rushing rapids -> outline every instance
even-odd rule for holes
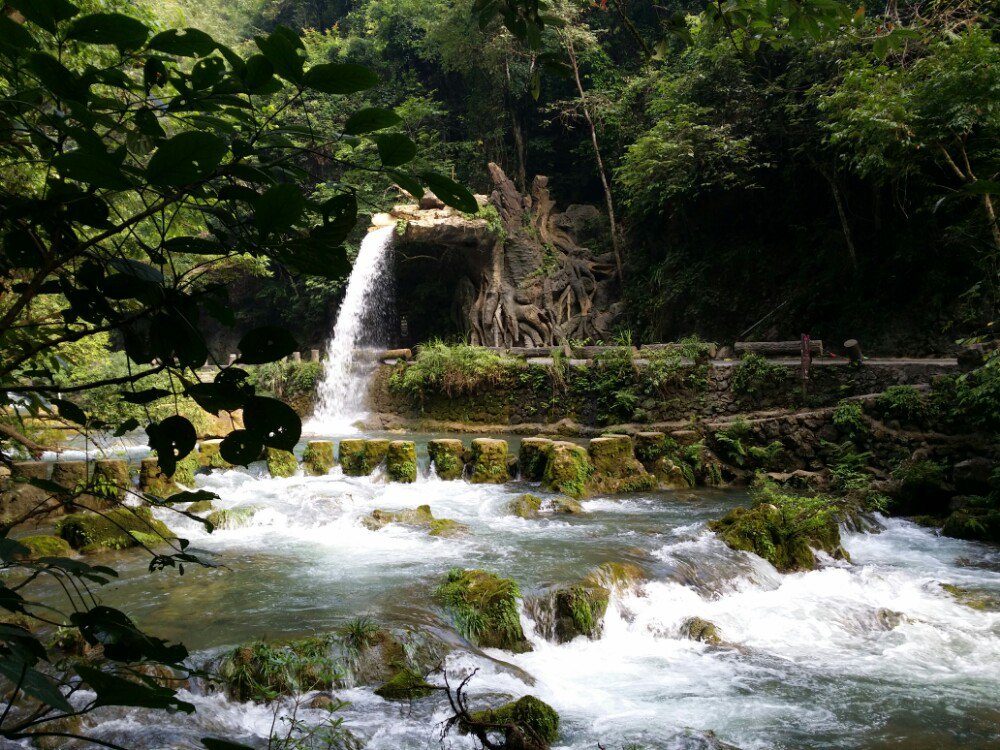
[[[344,478],[338,468],[325,477],[268,478],[258,467],[197,477],[199,484],[220,494],[216,508],[257,507],[247,526],[207,532],[167,511],[156,511],[218,568],[191,570],[182,578],[146,574],[140,558],[119,562],[123,581],[103,593],[106,602],[123,608],[161,636],[184,641],[194,652],[193,661],[206,664],[229,647],[260,637],[281,638],[331,632],[361,614],[390,626],[432,633],[452,648],[443,665],[452,679],[479,668],[469,687],[473,706],[530,693],[554,707],[562,717],[560,750],[606,748],[778,748],[996,747],[1000,677],[1000,614],[992,604],[980,610],[959,602],[940,584],[956,584],[996,598],[1000,591],[1000,556],[994,548],[940,537],[904,520],[885,520],[881,533],[843,533],[852,563],[825,559],[817,571],[783,575],[759,558],[728,549],[704,525],[747,499],[742,492],[651,493],[584,500],[585,514],[522,519],[509,514],[509,501],[532,485],[487,486],[438,480],[426,465],[416,484],[389,484],[382,477]],[[533,650],[522,654],[470,647],[454,630],[432,593],[452,567],[483,568],[518,581],[525,598],[579,578],[608,560],[642,567],[649,580],[613,592],[599,638],[557,643],[545,640],[524,606],[520,620]],[[197,682],[181,693],[198,708],[194,718],[108,711],[94,732],[105,740],[143,748],[196,748],[207,734],[264,748],[275,718],[289,707],[235,702]],[[450,715],[443,694],[403,703],[385,701],[365,685],[334,692],[351,704],[339,714],[364,747],[376,750],[439,748],[440,723]],[[443,539],[397,523],[372,531],[361,520],[375,509],[403,510],[429,503],[435,516],[454,519],[470,528],[467,535]],[[723,643],[712,646],[686,638],[685,623],[694,616],[714,622]],[[301,708],[299,719],[321,722],[325,712]],[[472,739],[453,735],[446,746],[471,747]]]

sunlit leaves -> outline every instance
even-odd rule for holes
[[[303,82],[304,47],[301,41],[294,31],[284,26],[280,26],[267,36],[257,36],[254,41],[265,57],[272,66],[276,74],[293,83],[299,83]]]

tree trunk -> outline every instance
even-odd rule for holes
[[[568,54],[571,64],[577,89],[580,97],[581,108],[590,131],[592,145],[598,172],[604,192],[609,219],[610,229],[619,282],[623,282],[623,269],[621,248],[614,208],[613,198],[600,149],[595,125],[591,116],[581,78],[573,44],[571,38],[567,35],[565,41]]]

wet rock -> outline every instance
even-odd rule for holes
[[[216,530],[228,530],[242,528],[250,525],[253,518],[259,510],[256,506],[237,506],[237,507],[215,511],[209,514],[206,519]]]
[[[202,440],[198,447],[198,462],[200,467],[204,469],[230,469],[233,465],[223,459],[220,452],[222,439]]]
[[[592,471],[587,452],[583,447],[567,441],[556,441],[549,446],[542,484],[547,489],[565,494],[578,499],[585,496],[587,491],[587,482]]]
[[[508,445],[505,440],[486,438],[477,438],[472,441],[471,447],[472,453],[471,458],[472,466],[471,483],[503,483],[509,480],[509,475],[507,463]]]
[[[265,456],[268,469],[271,476],[277,478],[286,478],[295,476],[298,471],[298,463],[293,453],[290,451],[269,447],[265,449]]]
[[[539,514],[542,502],[540,498],[534,495],[526,493],[519,496],[512,500],[508,505],[508,509],[511,514],[526,519],[536,518]]]
[[[465,447],[461,440],[455,439],[436,439],[428,442],[428,454],[437,475],[440,479],[449,481],[459,479],[463,476],[465,468]]]
[[[953,493],[946,485],[944,467],[934,461],[923,459],[911,459],[901,463],[893,472],[895,486],[893,511],[903,515],[939,514],[946,509]]]
[[[657,478],[649,473],[635,456],[631,438],[626,435],[609,435],[592,439],[587,447],[592,470],[587,480],[587,491],[601,493],[621,493],[651,490],[657,488]]]
[[[303,454],[302,465],[306,474],[310,476],[324,476],[330,472],[336,464],[334,452],[334,445],[332,441],[308,441]]]
[[[518,455],[518,465],[521,478],[526,481],[541,481],[544,475],[546,463],[548,459],[548,451],[554,441],[546,438],[533,437],[523,439],[520,445]]]
[[[983,457],[974,457],[955,464],[952,469],[952,477],[957,491],[962,494],[973,495],[988,495],[993,488],[991,480],[995,467],[992,461]]]
[[[307,705],[307,708],[317,710],[335,711],[341,704],[330,696],[328,695],[320,694],[312,698]]]
[[[567,642],[580,635],[593,639],[599,637],[610,597],[610,590],[591,581],[586,581],[581,584],[559,589],[554,593],[554,636],[559,643]]]
[[[697,617],[691,617],[682,626],[682,633],[689,639],[715,646],[721,645],[723,641],[718,633],[717,627],[710,621]]]
[[[789,572],[816,569],[815,549],[822,550],[838,559],[850,559],[841,545],[839,526],[841,522],[859,515],[857,509],[847,501],[829,498],[782,495],[772,485],[756,491],[752,508],[735,508],[721,519],[709,522],[709,528],[717,533],[722,541],[733,549],[751,552],[767,560],[781,572]]]
[[[878,608],[875,613],[875,620],[877,625],[883,630],[888,631],[893,629],[902,623],[907,620],[906,616],[902,613],[884,608]]]
[[[469,530],[467,526],[451,519],[442,519],[434,518],[429,505],[423,505],[413,509],[406,509],[398,511],[387,511],[379,509],[374,510],[371,515],[362,519],[362,525],[371,530],[378,530],[393,522],[409,526],[426,528],[431,536],[450,537],[466,534]]]
[[[454,520],[445,518],[443,519],[434,519],[430,522],[429,531],[430,536],[447,538],[466,535],[470,530],[468,526]]]
[[[559,717],[556,711],[546,704],[533,696],[528,695],[498,708],[478,711],[471,714],[472,724],[461,727],[465,732],[474,731],[478,728],[495,732],[502,732],[504,736],[504,747],[508,750],[547,750],[559,737]]]
[[[652,472],[658,484],[659,488],[667,490],[686,490],[693,486],[694,477],[690,470],[686,471],[683,465],[666,456],[661,456],[652,463]]]
[[[437,589],[437,595],[454,620],[459,632],[471,642],[481,647],[499,648],[519,653],[531,650],[520,624],[518,604],[520,590],[514,580],[501,578],[482,570],[464,570],[456,569],[449,572],[446,582]]]
[[[15,540],[20,544],[28,548],[30,552],[29,558],[54,557],[71,557],[74,553],[67,541],[60,537],[48,535],[32,535]]]
[[[123,459],[99,459],[93,462],[93,469],[88,496],[81,499],[81,504],[86,505],[89,501],[96,504],[92,507],[100,508],[107,507],[121,502],[125,497],[127,492],[132,489],[132,485],[127,462]]]
[[[143,458],[140,463],[139,478],[139,487],[140,491],[151,494],[160,498],[166,499],[182,490],[160,469],[157,457]]]
[[[408,483],[415,482],[417,477],[416,450],[415,442],[410,441],[393,441],[388,444],[386,463],[388,479],[395,482]]]
[[[1000,597],[988,592],[976,590],[952,584],[940,584],[942,589],[952,596],[956,601],[967,607],[978,610],[1000,610]]]
[[[433,694],[437,691],[436,687],[430,684],[418,673],[408,668],[402,668],[394,676],[382,685],[374,690],[375,694],[387,700],[410,700],[425,697]]]
[[[605,562],[598,566],[594,571],[589,574],[588,579],[607,588],[622,591],[638,587],[640,583],[648,579],[647,573],[637,565],[626,562]]]
[[[665,433],[653,431],[651,432],[642,432],[635,435],[634,444],[634,449],[635,455],[647,468],[651,468],[653,463],[662,456],[666,455],[667,451],[667,438]]]
[[[346,476],[365,476],[371,474],[385,459],[388,452],[389,441],[382,439],[345,439],[340,442],[339,451],[339,461]]]
[[[586,512],[580,503],[576,499],[566,496],[560,496],[549,501],[548,506],[553,513],[560,514],[581,514]]]
[[[143,545],[150,547],[161,544],[164,540],[176,537],[165,524],[154,517],[147,507],[133,508],[115,508],[99,514],[87,511],[68,515],[57,523],[56,530],[60,537],[68,542],[70,546],[85,553],[107,550],[119,550]]]
[[[187,505],[186,512],[195,514],[204,513],[214,510],[213,500],[200,500]]]

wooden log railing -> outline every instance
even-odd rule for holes
[[[802,343],[800,339],[790,341],[736,342],[734,347],[737,354],[754,353],[767,357],[792,356],[800,355],[802,351]],[[823,341],[814,339],[809,341],[810,353],[814,356],[823,356]]]

